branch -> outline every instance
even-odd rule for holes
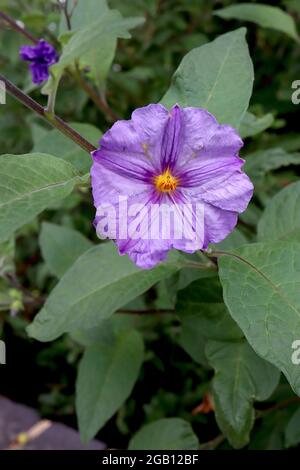
[[[82,75],[79,69],[78,64],[76,64],[75,73],[71,73],[71,71],[67,70],[71,76],[75,79],[79,86],[87,93],[90,98],[99,109],[105,114],[108,119],[108,121],[113,122],[119,119],[119,117],[109,106],[86,81]],[[24,36],[28,39],[36,45],[39,41],[31,34],[23,28],[19,26],[15,20],[4,13],[0,11],[0,17],[5,21],[16,31]],[[60,8],[61,8],[65,15],[68,29],[71,30],[70,16],[68,12],[68,2],[64,2],[66,3],[63,5],[59,3]],[[50,99],[48,105],[50,114],[54,110],[55,98],[56,92]],[[51,34],[51,39],[57,43],[57,40],[55,36],[53,36],[51,32],[47,30],[47,34]],[[74,10],[75,4],[73,8]]]
[[[126,314],[142,315],[169,314],[174,314],[175,310],[166,309],[162,309],[154,310],[156,309],[134,310],[126,309],[123,309],[119,310],[115,313]]]
[[[59,117],[57,115],[53,115],[49,113],[38,103],[29,96],[24,93],[17,87],[7,79],[0,73],[0,79],[5,85],[6,89],[8,93],[19,101],[28,108],[36,113],[43,118],[54,127],[56,128],[65,135],[72,140],[83,149],[89,153],[97,149],[95,147],[76,131],[72,128],[64,121]]]
[[[121,118],[113,111],[105,101],[101,99],[101,98],[91,86],[86,81],[81,74],[77,63],[76,65],[76,70],[74,75],[73,76],[77,82],[86,93],[87,93],[90,98],[98,108],[106,114],[109,119],[109,121],[115,121]]]
[[[256,410],[256,414],[255,419],[259,419],[259,418],[263,417],[271,412],[289,407],[291,405],[300,402],[300,397],[296,396],[277,403],[270,407],[263,410]]]
[[[20,26],[18,24],[16,21],[6,14],[0,11],[0,18],[1,18],[7,23],[16,31],[21,34],[27,39],[36,44],[38,43],[38,40],[32,35],[30,33]]]
[[[70,32],[72,28],[70,16],[68,12],[68,0],[65,0],[65,2],[63,4],[58,0],[59,5],[63,12],[65,17],[67,28]]]
[[[212,450],[219,446],[226,438],[225,437],[223,434],[220,434],[213,439],[207,442],[202,444],[199,446],[199,450]]]

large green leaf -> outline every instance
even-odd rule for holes
[[[72,31],[76,31],[91,24],[109,10],[107,0],[77,0],[75,8],[73,4],[69,7],[72,11],[72,15],[71,20]],[[60,33],[67,31],[67,27],[66,20],[64,12],[62,12],[61,17]]]
[[[65,227],[50,223],[43,223],[40,234],[39,241],[43,257],[50,271],[59,278],[69,269],[76,260],[80,256],[86,251],[93,246],[92,242],[90,241],[79,232],[75,230]]]
[[[15,255],[15,242],[14,238],[12,238],[8,240],[0,243],[0,277],[4,275],[5,274],[10,273],[15,271],[15,265],[14,261]]]
[[[219,122],[229,124],[238,127],[248,107],[252,91],[254,76],[252,63],[245,38],[246,29],[242,28],[220,36],[212,42],[190,51],[183,59],[173,77],[171,87],[163,98],[162,103],[169,107],[176,103],[185,106],[193,106],[205,108],[217,117]]]
[[[78,29],[71,37],[63,49],[63,52],[58,63],[52,66],[51,71],[56,81],[59,78],[66,67],[74,65],[76,61],[83,67],[88,66],[92,67],[92,75],[100,75],[99,80],[103,79],[108,69],[108,61],[110,66],[113,55],[117,38],[131,38],[129,30],[144,23],[144,18],[123,18],[121,14],[117,11],[104,9],[99,15],[96,9],[94,21]],[[47,93],[47,87],[44,92]]]
[[[267,173],[275,170],[279,168],[288,166],[293,165],[300,165],[300,152],[289,153],[285,150],[281,148],[269,148],[271,149],[260,150],[248,155],[246,158],[246,162],[244,166],[244,171],[252,178],[258,179],[263,177]]]
[[[227,250],[239,247],[240,246],[248,243],[248,241],[245,235],[237,228],[235,228],[225,239],[217,244],[212,244],[211,247],[214,251],[214,249],[219,250],[219,249],[223,250]]]
[[[280,409],[272,411],[272,413],[268,413],[263,419],[259,421],[259,426],[256,427],[255,432],[253,432],[251,436],[251,440],[248,449],[251,450],[261,450],[265,451],[272,450],[284,450],[284,431],[287,425],[289,418],[290,413],[287,407],[286,409]]]
[[[103,36],[101,42],[101,47],[95,45],[79,59],[79,63],[82,68],[86,67],[88,76],[95,81],[97,85],[101,85],[108,73],[112,63],[115,54],[117,42],[116,36],[112,36],[109,34]],[[66,23],[65,16],[62,12],[60,29],[62,42],[64,42],[64,38],[76,33],[85,28],[88,28],[97,21],[101,21],[103,16],[110,12],[108,5],[106,0],[77,0],[75,8],[73,8],[71,23],[72,30],[69,33]]]
[[[139,372],[143,359],[143,341],[141,335],[137,332],[133,330],[123,332],[119,334],[110,342],[96,342],[87,348],[80,363],[76,388],[76,407],[80,432],[84,442],[89,441],[120,407],[129,396],[138,377]]]
[[[262,4],[240,3],[239,4],[231,5],[222,9],[214,11],[214,14],[225,19],[236,19],[253,22],[263,27],[274,29],[285,33],[299,42],[299,37],[297,33],[295,22],[291,16],[279,8],[273,6]]]
[[[159,265],[155,268],[150,270],[139,270],[127,256],[120,256],[114,244],[110,242],[96,246],[82,255],[65,274],[48,298],[44,307],[35,318],[28,330],[30,335],[42,341],[51,341],[65,332],[83,328],[90,328],[97,325],[102,320],[111,316],[113,312],[147,290],[158,281],[171,275],[181,268],[181,256],[176,253],[171,253],[168,261]]]
[[[178,418],[165,418],[153,422],[142,427],[132,438],[129,445],[129,450],[195,450],[199,448],[199,442],[190,424],[182,419]]]
[[[230,316],[222,298],[222,290],[218,279],[204,279],[193,283],[187,288],[179,292],[176,307],[181,323],[181,331],[178,340],[181,347],[191,356],[193,360],[207,366],[207,361],[204,350],[208,339],[229,340],[241,338],[243,334],[237,325]]]
[[[215,375],[213,381],[213,388],[216,418],[221,429],[234,447],[239,448],[245,446],[249,441],[249,435],[254,423],[254,417],[253,400],[265,400],[270,396],[278,384],[280,373],[276,368],[258,356],[244,339],[238,341],[209,341],[206,350],[207,357],[209,362],[215,370]]]
[[[33,149],[33,152],[44,152],[61,158],[71,163],[83,174],[89,172],[92,162],[90,155],[87,152],[80,148],[73,142],[56,129],[48,131],[38,140]],[[91,124],[77,123],[70,123],[71,127],[73,128],[89,141],[89,142],[97,147],[102,134],[101,131]]]
[[[292,363],[292,345],[295,339],[300,339],[300,244],[295,242],[271,242],[267,243],[257,243],[241,247],[235,250],[228,255],[224,255],[219,258],[219,274],[223,288],[224,300],[233,318],[237,322],[255,351],[263,358],[269,361],[282,370],[296,393],[300,394],[300,381],[299,366]]]
[[[283,189],[274,197],[272,199],[266,208],[258,224],[258,238],[260,241],[275,240],[300,241],[300,213],[299,209],[300,201],[300,182],[296,182]]]
[[[251,137],[257,134],[262,132],[270,127],[274,121],[274,116],[270,113],[258,118],[253,114],[247,111],[243,119],[240,124],[239,128],[239,132],[242,138]]]
[[[197,353],[199,346],[201,349],[201,338],[220,340],[231,340],[243,337],[243,333],[231,317],[222,299],[222,289],[218,280],[214,278],[200,280],[194,282],[187,288],[179,292],[176,307],[176,311],[179,315],[182,327],[179,341],[183,348],[197,361]]]
[[[0,156],[0,240],[4,240],[10,237],[16,229],[29,222],[37,215],[48,207],[69,195],[73,189],[76,183],[80,181],[78,174],[72,165],[60,159],[50,155],[36,154],[29,154],[27,155],[6,155]]]

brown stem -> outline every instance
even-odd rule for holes
[[[72,28],[70,16],[68,10],[68,0],[65,0],[65,2],[63,6],[62,6],[66,22],[67,28],[70,32]]]
[[[8,15],[1,11],[0,12],[0,18],[1,18],[7,23],[16,31],[21,34],[27,39],[36,44],[38,43],[38,39],[37,39],[26,30],[17,24],[17,22]]]
[[[175,310],[164,309],[154,310],[156,309],[142,310],[132,310],[122,309],[118,311],[117,312],[117,313],[126,314],[143,315],[162,314],[170,314],[175,312]]]
[[[119,117],[99,95],[95,91],[86,81],[82,76],[77,64],[76,67],[76,73],[72,74],[77,82],[83,90],[87,93],[90,98],[98,108],[104,112],[111,123],[119,119]],[[37,39],[27,31],[19,26],[15,20],[4,13],[0,11],[0,17],[10,25],[16,31],[20,33],[36,45],[38,43],[38,39]],[[68,30],[71,30],[71,25],[70,16],[68,12],[68,2],[65,2],[64,6],[59,5],[63,9],[65,16]],[[53,35],[52,39],[57,43],[57,39]],[[48,35],[53,33],[47,30]]]
[[[202,450],[212,450],[219,446],[226,438],[225,437],[223,434],[220,434],[213,439],[207,442],[200,445],[199,449]]]
[[[268,414],[273,411],[280,410],[278,409],[283,409],[291,405],[291,404],[298,403],[300,402],[300,397],[296,396],[295,396],[280,402],[279,402],[272,406],[266,409],[262,410],[257,410],[256,413],[256,419],[258,419]]]
[[[115,121],[119,119],[119,117],[109,106],[96,92],[81,75],[78,65],[76,65],[76,72],[74,75],[74,77],[77,82],[81,87],[88,95],[90,98],[98,108],[104,112],[109,119],[109,121]]]
[[[58,116],[47,113],[45,109],[38,103],[29,96],[24,93],[17,87],[7,79],[0,73],[0,80],[5,84],[6,90],[9,94],[15,98],[28,108],[36,113],[43,118],[52,125],[86,151],[90,153],[97,148],[89,142],[82,136]]]

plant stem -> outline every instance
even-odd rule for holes
[[[175,310],[165,309],[152,309],[138,310],[122,309],[120,310],[119,310],[115,313],[121,314],[125,314],[142,315],[169,314],[174,314],[175,312]]]
[[[70,32],[71,30],[72,29],[70,16],[68,10],[68,0],[65,0],[65,2],[63,6],[64,15],[66,20],[67,28]]]
[[[300,397],[296,396],[295,396],[280,402],[279,402],[268,408],[263,410],[256,410],[256,414],[255,419],[258,419],[263,417],[271,412],[289,407],[290,405],[295,404],[300,402]]]
[[[109,106],[96,92],[86,81],[81,74],[79,68],[77,63],[75,73],[67,70],[71,76],[75,79],[79,86],[87,93],[90,98],[94,103],[107,117],[108,121],[113,122],[119,119],[119,117]],[[10,25],[16,31],[24,36],[35,44],[39,43],[37,39],[27,31],[23,28],[19,26],[15,20],[4,13],[0,11],[0,17]],[[57,90],[59,83],[57,83],[56,88],[53,93],[49,95],[48,104],[46,109],[50,114],[54,114],[55,101]],[[68,30],[71,30],[71,23],[70,16],[71,16],[68,12],[68,2],[65,2],[64,6],[59,3],[60,8],[63,10],[66,20]],[[56,37],[52,35],[51,31],[47,31],[47,34],[51,34],[53,39],[57,43]]]
[[[210,270],[217,271],[218,269],[216,265],[209,260],[209,262],[204,264],[195,262],[188,262],[183,264],[184,269],[185,268],[188,268],[204,270]]]
[[[16,31],[21,34],[27,39],[36,44],[38,43],[38,39],[37,39],[33,36],[30,33],[20,26],[19,26],[17,22],[9,16],[1,11],[0,12],[0,18],[1,18],[7,23]]]
[[[200,445],[199,450],[212,450],[219,446],[226,438],[225,437],[223,434],[221,434],[209,441]]]
[[[73,75],[75,79],[81,88],[87,93],[90,98],[98,108],[105,113],[108,119],[108,120],[113,122],[119,119],[119,117],[109,106],[106,101],[102,100],[101,98],[96,92],[83,77],[79,69],[78,64],[76,64],[76,70],[74,75]]]
[[[48,96],[48,100],[47,105],[45,111],[46,113],[51,115],[54,116],[55,114],[55,107],[56,97],[61,76],[57,79],[53,78],[53,87],[51,90],[51,91]]]
[[[82,136],[59,117],[54,114],[48,112],[38,103],[29,96],[24,93],[17,87],[7,79],[0,73],[0,80],[5,84],[6,90],[9,94],[15,98],[28,108],[36,113],[43,118],[54,127],[56,128],[65,135],[72,140],[83,149],[87,152],[90,153],[97,148],[89,142]]]

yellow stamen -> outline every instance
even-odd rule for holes
[[[178,178],[173,176],[172,175],[169,170],[168,168],[165,172],[155,177],[154,180],[155,185],[158,191],[163,192],[173,192],[176,188],[178,186],[179,182]]]

